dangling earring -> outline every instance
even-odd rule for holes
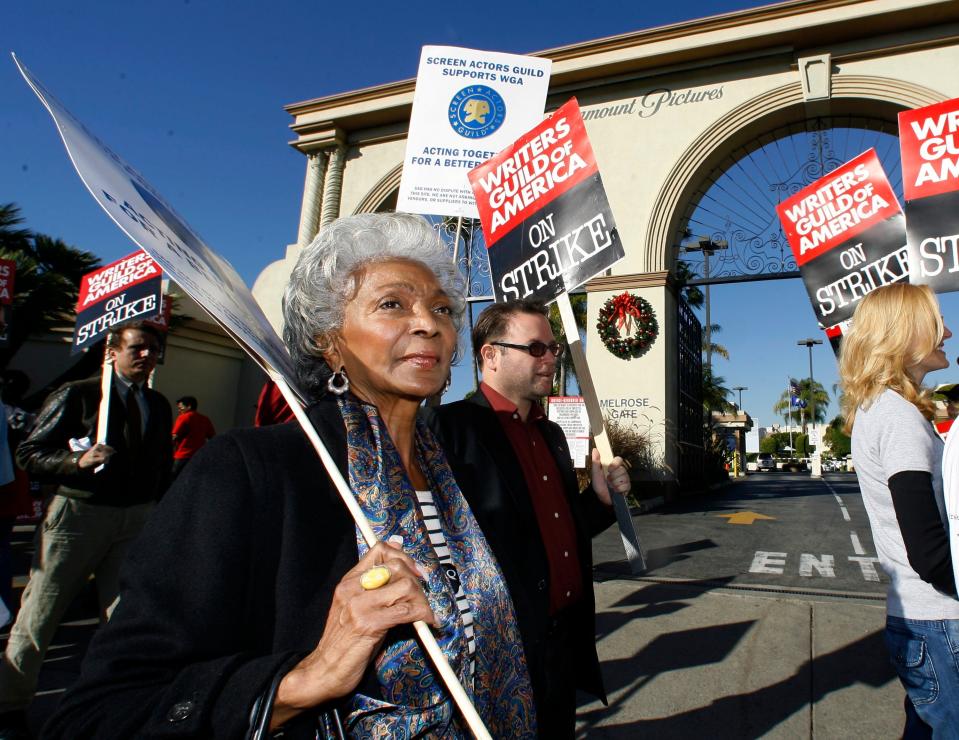
[[[350,383],[345,371],[345,367],[341,367],[339,370],[334,372],[329,378],[327,384],[328,391],[338,396],[342,395],[349,391]]]
[[[447,379],[444,385],[442,393],[445,394],[449,391],[451,384],[452,379],[451,374],[449,375],[448,375]]]

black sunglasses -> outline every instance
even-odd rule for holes
[[[528,352],[532,357],[537,358],[543,357],[547,351],[551,352],[555,358],[562,357],[566,347],[556,342],[548,344],[538,341],[534,341],[526,345],[495,341],[490,343],[491,345],[522,350]]]

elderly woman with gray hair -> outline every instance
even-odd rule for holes
[[[469,735],[446,689],[411,630],[412,621],[425,620],[493,737],[532,737],[537,733],[534,702],[515,610],[500,567],[454,479],[441,449],[416,414],[420,403],[447,383],[465,305],[460,280],[439,237],[422,218],[401,214],[374,214],[342,218],[327,227],[299,257],[284,298],[285,336],[303,389],[316,399],[307,412],[376,532],[379,543],[369,550],[302,431],[294,424],[235,431],[215,438],[201,450],[165,498],[127,561],[119,604],[110,623],[93,640],[79,679],[45,730],[48,737],[245,737],[258,725],[284,731],[284,737],[464,737]]]

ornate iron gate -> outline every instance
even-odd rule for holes
[[[678,407],[677,430],[678,455],[677,482],[680,490],[695,490],[704,483],[704,445],[701,324],[692,309],[683,297],[679,296],[677,301],[678,353]]]

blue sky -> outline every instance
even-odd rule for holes
[[[720,1],[674,0],[669,3],[628,3],[594,0],[585,12],[582,3],[456,3],[416,2],[372,4],[198,0],[156,3],[103,1],[92,3],[41,0],[6,4],[0,39],[0,201],[20,204],[27,226],[93,252],[109,263],[134,248],[96,205],[72,169],[49,116],[21,78],[7,55],[11,50],[79,118],[154,184],[215,250],[227,257],[248,283],[295,240],[304,174],[304,158],[286,144],[292,138],[285,104],[414,76],[423,44],[445,44],[518,53],[529,52],[762,4],[745,0]],[[724,326],[718,339],[731,350],[731,361],[716,360],[716,372],[733,385],[749,386],[743,397],[745,408],[764,423],[772,421],[771,408],[789,375],[806,375],[807,352],[794,341],[819,334],[800,281],[713,288],[713,320]],[[826,346],[814,349],[816,375],[829,389],[835,380],[835,360]],[[943,300],[947,322],[959,315],[954,293]],[[950,379],[945,371],[929,378],[940,383]]]

